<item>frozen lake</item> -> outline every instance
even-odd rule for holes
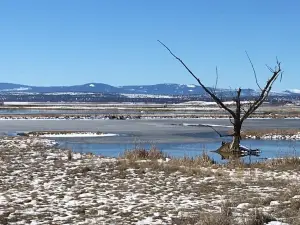
[[[120,134],[120,136],[112,137],[90,138],[76,138],[60,139],[61,143],[66,147],[71,148],[75,151],[79,151],[91,152],[108,156],[117,156],[122,153],[125,149],[132,149],[135,143],[146,143],[141,147],[146,147],[152,144],[169,154],[177,157],[185,155],[192,156],[201,154],[205,149],[216,161],[221,160],[221,156],[211,151],[217,149],[221,143],[222,139],[214,132],[210,128],[204,127],[180,126],[174,126],[174,124],[186,123],[213,124],[223,126],[217,127],[218,131],[225,134],[230,130],[229,126],[231,125],[228,119],[154,119],[152,120],[56,120],[0,120],[0,133],[4,134],[17,132],[40,131],[89,131]],[[261,158],[280,157],[288,155],[299,154],[300,150],[300,141],[271,141],[245,140],[242,144],[252,148],[258,148],[262,150],[262,154],[258,157],[253,157],[250,159],[257,160]],[[300,122],[298,119],[247,119],[244,124],[244,129],[256,130],[263,129],[298,129]]]

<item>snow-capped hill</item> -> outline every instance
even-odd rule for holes
[[[7,92],[15,92],[24,91],[28,91],[32,89],[29,87],[17,87],[19,88],[5,89],[0,90],[0,91]]]
[[[289,89],[291,90],[287,90],[287,92],[296,94],[300,94],[300,89]]]
[[[148,94],[167,95],[188,95],[192,93],[193,94],[204,94],[204,93],[203,89],[199,86],[193,85],[184,85],[168,83],[162,83],[164,84],[146,85],[141,85],[137,86],[137,85],[124,86],[120,87],[124,91],[121,93],[141,94]]]
[[[27,91],[31,89],[31,87],[27,85],[16,84],[8,83],[0,83],[0,92],[3,91],[1,92],[17,91]]]
[[[171,95],[195,95],[208,96],[201,86],[190,84],[182,84],[166,83],[151,85],[134,85],[120,86],[116,87],[102,83],[88,83],[80,85],[64,86],[33,86],[17,84],[5,83],[0,83],[0,93],[8,93],[12,92],[16,93],[95,93],[118,94],[129,94],[134,96],[137,95],[145,96],[152,95],[170,96]],[[212,91],[223,97],[231,97],[235,94],[236,90],[232,89],[218,88],[215,91],[214,88],[208,87]],[[269,96],[299,96],[300,92],[300,89],[292,89],[287,91],[279,93],[280,92],[271,92]],[[260,94],[260,91],[244,88],[246,89],[242,89],[241,95],[242,97],[257,96]]]

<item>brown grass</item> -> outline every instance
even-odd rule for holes
[[[253,163],[255,164],[248,164],[247,167],[254,168],[266,169],[271,170],[282,170],[280,171],[287,170],[300,170],[300,157],[292,156],[293,157],[288,157],[272,159],[261,162]]]
[[[272,221],[276,221],[276,219],[275,219],[269,215],[265,214],[260,211],[256,209],[256,210],[253,211],[246,220],[243,225],[264,225]]]
[[[296,170],[300,170],[300,157],[292,156],[291,157],[287,157],[270,159],[264,161],[252,163],[248,163],[244,162],[242,158],[232,159],[229,160],[225,163],[221,165],[222,164],[215,164],[216,167],[224,167],[230,169],[237,169],[235,168],[244,169],[259,169],[271,171],[274,170],[281,171]]]
[[[121,155],[120,159],[121,164],[120,169],[123,170],[126,168],[132,168],[140,170],[144,170],[146,168],[153,170],[159,171],[163,171],[167,174],[170,174],[179,171],[189,175],[196,175],[207,176],[212,174],[207,171],[202,170],[205,167],[210,167],[213,165],[217,165],[215,161],[209,157],[209,156],[204,150],[202,155],[191,157],[185,156],[181,158],[169,157],[164,153],[160,150],[153,146],[149,150],[142,148],[138,148],[130,150],[126,150],[123,155]],[[169,161],[157,161],[160,159],[164,160],[168,157]],[[139,161],[141,160],[147,160],[145,161]]]
[[[225,163],[220,164],[212,159],[205,151],[200,155],[192,157],[185,156],[181,158],[170,157],[166,154],[154,146],[149,149],[143,148],[138,147],[134,149],[130,150],[126,150],[120,158],[125,159],[131,161],[131,164],[136,161],[141,160],[147,160],[156,161],[151,163],[143,162],[141,163],[146,164],[146,167],[149,168],[161,169],[166,170],[166,168],[172,171],[177,171],[188,172],[192,174],[198,174],[198,170],[206,167],[236,169],[234,168],[245,169],[252,169],[275,170],[300,170],[300,157],[293,156],[289,157],[279,158],[262,161],[261,162],[249,163],[244,162],[243,158],[231,158]],[[160,159],[165,160],[166,158],[170,158],[168,162],[163,163],[164,165],[160,165],[156,160]]]
[[[183,225],[189,224],[206,225],[238,225],[236,224],[245,225],[264,225],[269,222],[272,221],[277,221],[273,217],[262,212],[256,209],[248,215],[243,218],[243,222],[238,222],[234,216],[232,212],[232,205],[230,202],[226,202],[221,206],[220,213],[214,213],[212,212],[208,213],[204,212],[200,212],[198,216],[196,217],[173,218],[172,223],[172,224]]]
[[[183,158],[171,158],[171,160],[169,162],[170,165],[181,167],[189,167],[189,168],[193,167],[197,168],[202,167],[207,167],[216,164],[216,163],[204,150],[202,154],[202,155],[197,156],[193,157],[184,156]]]
[[[232,213],[231,204],[230,202],[225,202],[221,207],[221,212],[219,213],[209,213],[201,211],[200,211],[198,216],[193,217],[189,217],[173,218],[172,223],[172,224],[183,225],[191,224],[204,225],[230,225],[234,224],[234,221]]]
[[[134,149],[130,150],[125,150],[124,154],[120,157],[130,160],[151,160],[164,159],[168,156],[160,150],[154,146],[153,146],[148,150],[145,148],[140,148],[138,147]]]

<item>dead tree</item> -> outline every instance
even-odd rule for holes
[[[257,85],[260,90],[260,93],[253,101],[249,102],[249,106],[246,108],[243,107],[241,103],[241,93],[242,89],[240,88],[236,89],[236,94],[233,100],[235,103],[235,109],[231,109],[222,101],[220,97],[217,96],[216,91],[216,85],[214,90],[204,85],[198,77],[189,69],[187,65],[168,48],[165,44],[158,40],[169,52],[174,58],[180,62],[191,75],[195,78],[198,83],[204,90],[217,104],[221,108],[228,112],[230,121],[233,126],[233,139],[230,144],[229,151],[240,151],[241,131],[242,125],[245,120],[261,106],[268,96],[271,90],[274,83],[280,75],[282,77],[281,63],[277,59],[275,68],[273,69],[268,66],[267,67],[272,74],[272,75],[268,80],[262,89],[258,83],[256,72],[250,58],[246,52],[248,59],[251,64]],[[217,76],[218,78],[218,73],[216,69]],[[217,86],[217,79],[216,84]]]

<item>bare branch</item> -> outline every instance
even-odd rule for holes
[[[277,79],[279,75],[282,76],[281,64],[277,59],[277,65],[274,70],[268,67],[270,71],[273,71],[273,75],[271,77],[267,82],[260,95],[254,102],[243,116],[241,120],[241,122],[242,122],[250,116],[265,100],[268,96],[272,88],[273,84]]]
[[[178,57],[163,43],[159,40],[157,41],[166,48],[172,56],[180,62],[185,68],[196,80],[199,84],[204,90],[205,92],[209,94],[212,99],[222,108],[226,110],[228,112],[235,118],[236,116],[234,112],[230,109],[213,93],[203,84],[200,80],[187,66],[182,60]]]
[[[229,120],[232,125],[234,125],[234,122],[232,121],[232,117],[229,117]]]
[[[274,70],[266,64],[266,66],[272,74],[273,72],[274,74]]]
[[[218,81],[218,76],[219,78],[218,72],[218,68],[216,65],[216,80],[214,89],[214,93],[216,96],[216,92]]]
[[[245,108],[245,106],[244,108],[241,104],[241,108],[244,113],[246,113],[247,112]]]
[[[215,131],[219,136],[220,137],[224,137],[233,136],[233,134],[223,135],[214,128],[212,127],[214,126],[207,125],[199,124],[199,126],[208,127]]]
[[[236,104],[236,113],[235,111],[236,117],[239,121],[240,120],[241,112],[241,104],[240,97],[241,93],[241,89],[240,87],[237,91],[237,95],[235,100]]]
[[[233,136],[233,134],[224,135],[217,131],[212,125],[204,124],[190,124],[187,126],[200,127],[208,127],[212,129],[221,137]],[[171,124],[173,125],[177,125],[184,126],[184,124],[182,123],[180,124]]]
[[[245,51],[249,61],[252,67],[255,78],[256,83],[260,90],[262,91],[262,89],[259,84],[257,79],[257,75],[253,64],[247,52],[248,51]]]

